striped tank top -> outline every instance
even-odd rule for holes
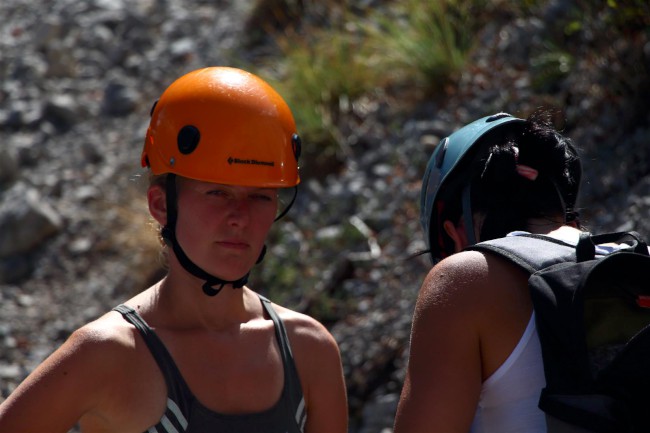
[[[305,403],[299,378],[284,325],[272,306],[270,301],[263,296],[258,295],[266,312],[274,323],[276,337],[282,357],[284,372],[284,384],[280,399],[270,408],[262,412],[238,415],[217,413],[203,406],[192,393],[171,356],[160,339],[136,311],[125,305],[119,305],[113,309],[122,314],[124,318],[138,329],[159,367],[165,379],[168,391],[166,410],[158,423],[143,433],[204,433],[209,432],[232,433],[246,432],[257,433],[303,433],[306,420]]]

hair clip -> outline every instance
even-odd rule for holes
[[[516,164],[516,170],[519,175],[527,179],[532,181],[536,180],[539,174],[537,170],[526,165],[520,164]]]

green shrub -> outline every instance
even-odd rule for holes
[[[477,20],[473,11],[478,1],[456,0],[436,1],[407,0],[396,3],[391,14],[374,13],[365,27],[373,53],[378,57],[379,68],[385,72],[381,78],[383,86],[415,86],[423,97],[440,95],[446,86],[456,78],[464,66],[468,52],[471,48]]]
[[[573,68],[575,61],[572,55],[567,52],[556,47],[549,47],[549,50],[536,56],[531,59],[532,79],[532,85],[535,90],[547,93],[553,93],[557,91],[560,82],[569,75]]]
[[[271,82],[287,100],[294,113],[299,130],[305,143],[304,164],[307,175],[336,170],[337,161],[345,157],[345,139],[341,132],[344,121],[360,97],[374,97],[385,92],[393,92],[402,104],[415,104],[423,99],[442,95],[445,88],[456,79],[472,46],[474,31],[484,17],[479,12],[488,2],[484,0],[406,0],[389,3],[384,8],[361,11],[347,5],[324,27],[302,25],[300,29],[286,28],[273,34],[272,38],[281,55],[273,58],[273,67],[264,71],[265,78],[272,76]]]
[[[363,50],[363,38],[352,32],[344,30],[335,31],[316,29],[303,39],[296,35],[283,35],[276,39],[284,54],[280,60],[282,73],[273,84],[287,100],[293,111],[300,132],[305,142],[304,155],[307,165],[322,166],[332,165],[328,161],[337,158],[343,140],[339,133],[340,118],[349,111],[349,102],[372,91],[380,80],[378,70],[372,66],[368,58],[360,54]]]

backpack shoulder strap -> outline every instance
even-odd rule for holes
[[[469,250],[485,252],[495,254],[508,260],[531,274],[539,270],[555,264],[570,261],[576,261],[576,248],[575,246],[551,237],[531,234],[514,235],[482,242],[475,244],[464,249]]]

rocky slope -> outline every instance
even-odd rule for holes
[[[244,36],[253,1],[56,0],[41,3],[9,0],[0,3],[0,173],[0,400],[8,395],[21,379],[68,336],[71,331],[160,277],[155,234],[145,213],[139,156],[150,105],[171,80],[187,71],[207,65],[225,64]],[[340,122],[347,148],[341,171],[317,178],[306,173],[297,204],[274,235],[286,244],[270,244],[270,254],[254,277],[254,285],[266,293],[268,281],[276,281],[277,262],[291,263],[304,277],[299,287],[288,288],[283,296],[297,308],[322,317],[340,343],[349,393],[353,432],[372,433],[389,432],[404,372],[413,302],[428,265],[424,258],[407,258],[423,246],[418,220],[419,183],[432,146],[465,122],[499,110],[524,115],[539,106],[552,105],[564,110],[567,134],[577,142],[586,160],[583,219],[593,231],[635,228],[647,237],[650,232],[650,110],[650,45],[647,31],[631,29],[627,37],[611,40],[606,18],[598,15],[571,39],[572,68],[568,72],[538,84],[545,45],[569,14],[572,2],[550,1],[535,18],[500,17],[476,35],[477,46],[464,73],[446,98],[420,104],[406,113],[394,111],[389,100],[369,100],[357,105],[363,110]],[[362,6],[382,7],[380,2],[357,2]]]

